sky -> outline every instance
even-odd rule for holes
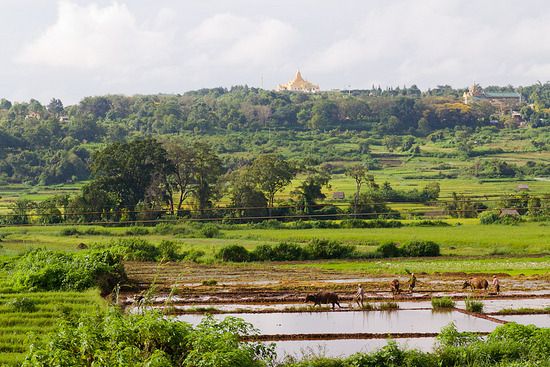
[[[321,90],[385,88],[416,85],[424,91],[442,84],[464,89],[475,82],[483,86],[525,86],[550,80],[550,2],[545,0],[248,0],[0,0],[0,97],[15,102],[28,102],[32,97],[47,105],[52,98],[60,99],[65,106],[75,104],[85,97],[112,94],[132,94],[181,93],[196,89],[243,85],[272,89],[293,79],[298,69],[306,80],[320,85]]]

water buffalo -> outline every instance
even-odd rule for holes
[[[390,283],[390,289],[393,295],[400,294],[399,284],[399,280],[397,279],[393,279]]]
[[[314,306],[318,305],[321,306],[321,304],[327,304],[331,303],[333,309],[335,308],[335,304],[337,304],[340,308],[341,306],[338,301],[338,295],[334,293],[330,292],[320,292],[314,295],[307,295],[305,302],[309,302],[310,301],[314,302]]]
[[[483,289],[486,291],[488,287],[488,281],[484,279],[476,278],[470,278],[469,280],[465,280],[463,284],[462,289],[467,289],[465,288],[470,287],[473,292],[476,289]]]

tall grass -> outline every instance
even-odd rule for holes
[[[481,313],[483,312],[483,302],[479,300],[476,300],[468,296],[465,300],[466,310],[470,312]]]
[[[450,297],[442,297],[440,298],[431,298],[431,304],[433,308],[454,308],[456,304]]]

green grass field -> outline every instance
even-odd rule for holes
[[[82,313],[91,313],[106,306],[96,289],[83,292],[62,292],[6,293],[0,292],[0,366],[19,366],[23,360],[29,348],[28,333],[42,334],[59,329],[59,319],[65,315],[74,315]]]

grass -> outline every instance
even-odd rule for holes
[[[497,311],[495,314],[522,314],[541,313],[545,313],[550,312],[550,306],[543,308],[527,308],[523,307],[515,309],[511,308],[508,308]]]
[[[83,313],[90,313],[101,308],[105,305],[97,290],[91,290],[83,292],[47,292],[25,293],[0,293],[0,365],[17,366],[21,364],[29,347],[27,337],[28,333],[42,334],[57,330],[59,321],[62,315],[73,315]],[[23,310],[13,306],[13,300],[25,299],[27,303],[35,306],[30,309]]]
[[[346,261],[346,260],[298,264],[290,264],[276,265],[282,267],[304,267],[317,269],[343,271],[353,272],[376,275],[408,274],[407,271],[417,273],[425,272],[431,274],[450,272],[479,273],[506,273],[513,276],[521,274],[526,275],[537,275],[548,274],[550,267],[550,256],[545,257],[495,258],[437,259],[436,258],[428,259],[384,259],[372,261]]]
[[[431,304],[433,308],[454,308],[456,304],[450,297],[442,297],[440,298],[431,298]]]
[[[483,302],[479,300],[476,300],[470,297],[466,297],[465,302],[466,310],[470,312],[481,313],[483,312]]]

